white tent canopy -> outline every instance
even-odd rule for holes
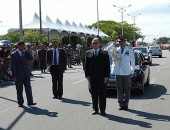
[[[52,35],[65,36],[69,36],[90,37],[96,37],[98,33],[98,28],[97,30],[94,26],[91,30],[88,26],[85,25],[84,27],[80,22],[79,26],[76,25],[74,21],[73,22],[71,25],[67,20],[66,20],[64,24],[57,18],[55,23],[48,17],[50,16],[46,16],[45,23],[43,20],[42,23],[42,32],[46,34]],[[23,26],[23,30],[39,30],[40,28],[40,20],[39,16],[35,13],[33,17],[33,19],[30,23]],[[99,36],[102,36],[109,37],[108,35],[103,32],[99,29]],[[10,31],[17,31],[20,29],[18,28],[11,28]]]

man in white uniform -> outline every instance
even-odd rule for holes
[[[113,52],[113,60],[115,64],[114,72],[116,76],[117,93],[119,106],[120,106],[119,110],[128,110],[128,106],[130,95],[131,77],[132,74],[133,76],[135,65],[135,61],[134,54],[133,50],[125,45],[125,41],[126,43],[124,36],[119,36],[117,40],[118,41],[120,46],[119,47],[114,49]]]

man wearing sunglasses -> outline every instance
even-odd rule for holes
[[[131,77],[131,75],[133,75],[135,68],[135,61],[134,54],[133,50],[125,45],[126,41],[125,37],[123,36],[119,36],[117,40],[119,43],[120,47],[114,49],[113,54],[114,64],[115,64],[114,68],[114,72],[116,76],[117,93],[118,101],[120,107],[119,110],[128,110],[128,107],[130,95]]]
[[[105,111],[106,107],[106,92],[105,87],[106,89],[106,83],[109,77],[110,73],[110,65],[108,52],[100,48],[100,43],[98,38],[94,38],[92,41],[92,49],[91,49],[86,52],[85,63],[85,76],[87,79],[90,85],[90,91],[92,98],[93,110],[94,110],[92,114],[95,115],[99,113],[99,108],[100,110],[100,114],[102,115],[106,115]]]

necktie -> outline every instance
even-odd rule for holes
[[[96,59],[97,56],[97,51],[96,49],[94,55]]]
[[[56,58],[56,49],[54,49],[54,65],[58,64],[57,63]]]
[[[125,48],[121,48],[121,55],[123,53],[124,49]]]

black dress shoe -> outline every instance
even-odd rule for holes
[[[19,104],[18,107],[23,107],[23,104]]]
[[[29,106],[34,105],[36,105],[36,103],[28,103]]]
[[[99,112],[97,111],[93,111],[92,114],[93,115],[99,114]]]
[[[62,99],[62,96],[59,96],[58,99]]]
[[[106,112],[102,112],[100,113],[102,116],[107,115]]]
[[[120,107],[119,110],[124,110],[124,107]]]
[[[53,99],[58,99],[58,97],[54,96]]]
[[[129,110],[128,107],[124,107],[124,110],[127,111]]]

